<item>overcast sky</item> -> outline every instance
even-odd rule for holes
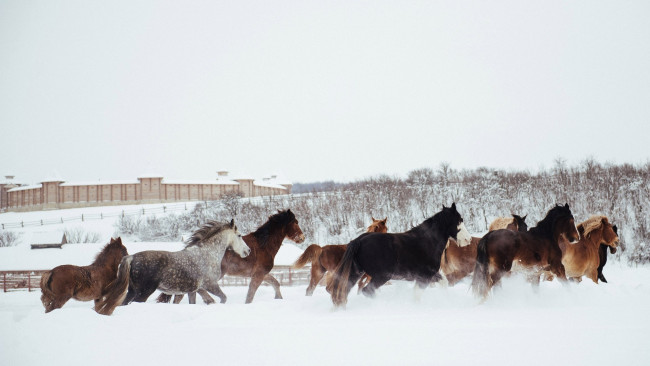
[[[261,177],[277,173],[297,183],[331,179],[347,181],[384,173],[401,175],[421,167],[437,168],[444,161],[456,169],[486,167],[533,170],[551,166],[558,156],[575,166],[589,156],[603,162],[643,164],[650,160],[650,1],[636,1],[241,1],[0,1],[0,176],[13,174],[19,182],[33,183],[57,173],[66,181],[132,179],[151,172],[178,179],[213,179],[219,169]]]

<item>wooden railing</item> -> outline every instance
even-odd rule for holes
[[[23,271],[0,271],[0,286],[4,292],[15,291],[40,291],[40,279],[42,274],[47,271],[41,270],[25,270]],[[298,270],[293,269],[289,266],[275,266],[270,273],[279,281],[282,286],[305,285],[309,283],[310,275],[310,268],[306,267]],[[220,285],[225,286],[248,286],[250,278],[246,277],[228,276],[224,276],[220,281]]]

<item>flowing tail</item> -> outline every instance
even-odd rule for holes
[[[123,258],[118,268],[117,278],[107,286],[106,291],[103,295],[100,301],[95,304],[95,310],[100,314],[107,315],[111,315],[116,307],[122,303],[127,293],[130,275],[130,266],[134,256],[130,255]]]
[[[40,287],[42,292],[41,299],[43,305],[46,309],[46,313],[52,310],[50,307],[53,300],[55,296],[51,289],[50,285],[52,280],[52,271],[47,271],[42,274],[40,282]]]
[[[338,307],[346,304],[348,294],[353,286],[355,281],[350,282],[350,277],[353,270],[358,272],[354,258],[360,246],[360,241],[354,239],[347,247],[343,257],[336,269],[333,276],[327,285],[327,290],[331,295],[333,304]]]
[[[474,294],[479,297],[486,298],[488,294],[489,290],[488,265],[487,244],[488,232],[479,242],[477,248],[477,257],[471,286]]]
[[[292,266],[292,268],[296,269],[303,268],[308,262],[312,262],[312,266],[313,266],[318,264],[313,262],[318,259],[322,253],[322,249],[318,244],[313,244],[308,246],[301,256],[300,256]]]

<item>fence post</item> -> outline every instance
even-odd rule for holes
[[[40,220],[41,226],[43,226],[43,220],[42,219]]]
[[[7,292],[6,283],[6,273],[7,272],[3,273],[3,288],[4,292]]]
[[[28,275],[28,292],[31,292],[31,272],[29,272]]]
[[[289,284],[291,287],[292,283],[292,271],[290,266],[289,268]]]

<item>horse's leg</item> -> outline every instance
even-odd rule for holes
[[[259,286],[260,286],[263,280],[265,275],[261,273],[255,273],[251,278],[251,282],[250,282],[248,291],[245,303],[251,303]]]
[[[390,276],[380,275],[376,275],[371,277],[371,279],[367,286],[362,289],[362,293],[367,297],[374,298],[376,289],[383,285],[390,280]],[[353,275],[350,275],[350,281],[351,285],[348,286],[352,287],[357,281],[358,277],[353,279]]]
[[[275,294],[275,299],[281,299],[283,298],[280,291],[280,284],[277,280],[276,278],[269,274],[265,276],[263,281],[269,284],[274,288]]]
[[[597,268],[593,268],[588,272],[588,276],[594,283],[598,284],[599,275],[598,272]]]
[[[197,291],[202,298],[205,304],[213,304],[217,302],[210,296],[208,292],[202,289],[197,290]]]
[[[173,303],[175,304],[179,304],[182,300],[184,296],[185,295],[181,294],[179,295],[174,295],[174,298]],[[191,292],[189,296],[191,297]]]
[[[224,304],[227,300],[227,296],[223,292],[218,284],[218,281],[214,280],[216,281],[209,281],[209,282],[205,284],[205,290],[215,295],[220,298],[220,303]],[[202,289],[200,289],[199,292],[201,294]],[[214,303],[214,300],[210,297],[213,301]],[[204,300],[205,302],[205,298],[204,296]]]
[[[312,265],[310,283],[306,291],[306,296],[312,296],[315,289],[323,277],[325,273],[325,269],[319,264],[315,265]]]
[[[156,302],[159,303],[168,303],[171,301],[171,297],[173,296],[163,293],[162,293],[157,297]]]
[[[189,304],[196,304],[196,292],[188,292],[188,300]],[[180,297],[179,304],[181,299],[182,301],[183,295],[178,295],[176,296]]]

